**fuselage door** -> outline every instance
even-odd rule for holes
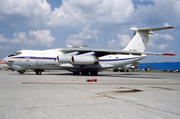
[[[38,57],[36,60],[36,65],[38,66],[42,66],[42,57]]]

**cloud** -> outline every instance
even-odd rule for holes
[[[155,49],[160,50],[165,50],[169,45],[169,43],[164,43],[165,40],[172,41],[174,40],[173,36],[172,36],[168,34],[162,34],[154,33],[151,37],[149,41],[148,46],[149,47],[153,50],[157,50]]]
[[[113,48],[113,47],[117,47],[117,44],[115,40],[113,39],[111,40],[109,40],[108,43],[108,47]]]
[[[131,40],[130,36],[128,35],[122,35],[118,34],[118,42],[120,43],[118,43],[120,47],[124,47],[128,45],[128,44]]]
[[[25,32],[14,33],[13,37],[12,39],[8,39],[4,38],[0,33],[0,41],[6,42],[10,42],[14,44],[14,43],[18,44],[31,45],[40,45],[51,46],[55,39],[55,37],[54,39],[51,35],[51,31],[49,30],[39,30],[35,31],[29,31],[29,32],[27,36]]]
[[[30,31],[29,34],[30,36],[34,36],[36,38],[34,39],[29,39],[29,41],[27,41],[35,45],[38,43],[43,44],[41,45],[51,46],[55,39],[55,37],[54,39],[51,35],[51,31],[49,30],[40,30],[36,31]]]
[[[152,0],[154,4],[150,4],[146,5],[142,4],[137,5],[136,4],[137,8],[134,14],[136,20],[141,24],[146,25],[153,24],[153,25],[165,23],[168,21],[172,22],[170,23],[175,23],[176,25],[180,25],[180,22],[179,24],[178,19],[180,19],[180,15],[179,17],[180,11],[179,12],[180,7],[180,3],[179,0]]]
[[[152,40],[172,40],[170,41],[174,40],[173,36],[172,36],[168,34],[162,34],[154,33],[151,37]]]
[[[158,49],[162,50],[166,49],[169,45],[168,43],[164,44],[157,45],[158,47]]]
[[[116,48],[122,48],[126,47],[131,40],[130,36],[128,35],[118,34],[117,39],[118,40],[114,40],[114,39],[108,41],[108,47],[114,48],[118,49]]]
[[[26,43],[27,41],[26,37],[26,33],[25,32],[22,32],[18,33],[14,33],[13,37],[14,37],[11,41],[11,43],[17,43],[21,44],[22,43]]]
[[[0,45],[0,49],[4,49],[7,50],[12,49],[10,47],[6,46],[4,47]]]
[[[38,30],[36,29],[57,28],[69,28],[74,27],[79,29],[83,28],[88,24],[95,27],[93,28],[108,30],[103,28],[101,27],[105,27],[104,24],[109,27],[108,25],[117,24],[121,24],[125,23],[126,24],[133,21],[133,13],[135,9],[131,0],[124,0],[126,1],[118,0],[89,0],[91,1],[83,0],[63,0],[62,5],[58,8],[53,9],[55,10],[51,10],[51,5],[45,0],[7,0],[3,1],[0,1],[1,6],[0,11],[0,24],[3,24],[5,28],[10,27],[17,28],[21,24],[28,26],[27,29],[28,27]]]
[[[172,26],[167,23],[164,23],[164,25],[165,27],[170,26]]]
[[[92,26],[99,27],[98,29],[102,28],[105,23],[107,27],[110,23],[110,27],[115,27],[112,25],[118,24],[125,25],[139,22],[141,24],[145,24],[147,25],[152,24],[165,23],[168,21],[173,21],[180,25],[179,21],[180,17],[179,15],[180,13],[179,8],[180,10],[180,4],[179,0],[152,0],[154,4],[145,5],[141,4],[137,5],[137,9],[134,8],[134,3],[130,0],[88,0],[90,1],[84,0],[62,0],[62,4],[59,8],[55,8],[52,12],[51,9],[51,5],[45,0],[1,0],[0,3],[1,4],[0,11],[0,22],[6,26],[15,27],[23,23],[36,29],[40,28],[55,27],[77,27],[81,26],[81,28],[85,27],[88,23]],[[142,3],[145,0],[141,0]],[[158,15],[157,13],[158,10]]]
[[[59,8],[54,8],[56,9],[49,14],[48,15],[48,20],[47,25],[50,26],[64,26],[68,27],[83,26],[89,24],[101,24],[101,25],[105,23],[111,24],[118,23],[125,23],[129,21],[129,19],[133,19],[133,14],[134,10],[133,3],[129,0],[124,1],[118,0],[92,0],[88,1],[80,0],[77,1],[73,0],[64,0],[61,7]]]
[[[98,41],[98,37],[97,34],[100,33],[99,31],[95,29],[96,30],[92,30],[88,28],[90,27],[88,26],[84,28],[84,30],[83,28],[81,32],[78,33],[80,34],[71,35],[69,36],[67,42],[66,40],[66,45],[84,45],[88,44],[92,45],[93,44],[97,41]]]
[[[51,12],[51,8],[49,2],[48,4],[46,0],[4,0],[0,1],[1,6],[0,9],[0,23],[5,23],[10,26],[16,26],[20,23],[25,23],[28,25],[38,27],[43,23],[44,25],[47,21],[47,15]]]
[[[149,42],[151,43],[148,43],[148,47],[150,47],[152,51],[153,49],[154,51],[157,50],[164,50],[170,45],[168,43],[162,44],[154,44],[153,42]]]
[[[5,38],[4,38],[2,34],[0,34],[0,42],[6,42],[10,40]]]

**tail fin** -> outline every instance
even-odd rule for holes
[[[174,28],[175,27],[167,26],[169,27],[165,27],[149,28],[139,28],[141,29],[136,28],[132,28],[130,29],[134,31],[134,36],[132,40],[130,42],[123,50],[128,51],[137,51],[144,52],[145,49],[150,37],[153,32],[151,31],[154,31],[168,29]]]

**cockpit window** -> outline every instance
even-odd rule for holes
[[[16,52],[15,53],[8,56],[8,57],[15,56],[22,54],[22,52],[18,52],[20,51]]]

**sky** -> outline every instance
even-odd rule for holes
[[[180,61],[180,1],[178,0],[0,0],[0,59],[2,59],[8,55],[13,53],[18,50],[41,50],[61,48],[67,48],[67,45],[89,45],[89,48],[93,49],[122,50],[130,41],[133,37],[133,32],[129,29],[133,27],[138,28],[173,26],[175,29],[156,31],[152,34],[145,51],[147,52],[170,53],[174,53],[178,56],[173,57],[163,56],[156,56],[148,55],[148,57],[140,62],[171,62]]]

